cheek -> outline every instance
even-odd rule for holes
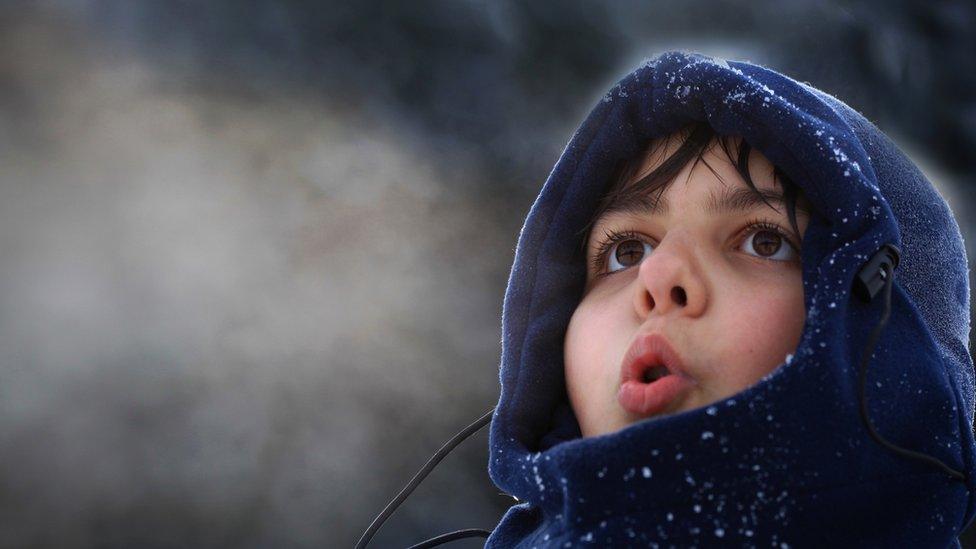
[[[725,355],[733,358],[730,362],[734,367],[734,374],[728,378],[734,385],[733,389],[742,389],[758,380],[784,362],[786,355],[795,351],[801,335],[805,320],[805,314],[801,282],[798,278],[795,286],[768,287],[764,293],[751,292],[752,299],[743,299],[731,310],[736,311],[733,318],[727,318],[724,325],[734,327],[726,341]]]
[[[612,351],[612,334],[620,332],[620,321],[608,313],[613,309],[596,303],[584,301],[575,310],[569,324],[564,342],[564,363],[567,388],[574,407],[583,402],[588,394],[594,392],[599,386],[596,381],[607,375],[608,354]]]

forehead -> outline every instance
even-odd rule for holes
[[[750,149],[748,160],[749,174],[755,189],[750,188],[738,172],[726,153],[716,140],[709,144],[699,161],[692,157],[662,192],[660,186],[654,186],[649,190],[639,190],[637,184],[674,154],[684,140],[677,134],[656,141],[644,152],[640,167],[621,186],[620,192],[614,193],[612,201],[606,205],[595,225],[606,223],[619,218],[665,216],[671,213],[673,194],[690,194],[698,212],[708,216],[730,215],[749,212],[762,208],[769,209],[770,205],[785,214],[785,203],[782,186],[775,180],[772,164],[758,150]],[[738,139],[730,139],[729,152],[735,157],[738,153]],[[802,205],[797,205],[798,212],[806,212]]]
[[[705,182],[711,187],[748,187],[729,157],[738,159],[743,140],[737,136],[720,137],[716,135],[703,151],[700,159],[693,157],[688,160],[674,179],[677,181],[692,180],[696,182]],[[640,168],[622,185],[624,189],[632,187],[675,155],[687,137],[687,131],[680,131],[662,138],[654,139],[641,154]],[[750,146],[746,162],[751,180],[757,190],[765,192],[775,192],[781,189],[774,176],[774,166],[762,153]],[[667,193],[675,186],[669,185]]]

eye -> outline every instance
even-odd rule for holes
[[[654,249],[654,245],[646,241],[641,233],[629,230],[620,232],[610,230],[606,234],[596,246],[596,251],[592,259],[591,268],[596,277],[608,276],[641,263]],[[739,247],[749,254],[761,259],[780,262],[799,262],[798,246],[794,245],[783,229],[776,224],[763,220],[753,220],[746,225],[739,234],[746,235]]]
[[[610,273],[639,264],[644,258],[652,252],[654,248],[648,243],[635,238],[628,238],[620,240],[611,246],[607,255],[607,272]]]
[[[750,226],[742,245],[744,250],[748,253],[764,259],[780,261],[794,261],[799,259],[799,255],[794,247],[784,235],[774,226],[762,223]]]

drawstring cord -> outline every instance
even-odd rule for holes
[[[373,521],[364,533],[357,544],[355,549],[364,549],[372,538],[382,525],[444,457],[465,439],[472,435],[489,423],[494,412],[494,407],[479,419],[458,433],[436,452],[390,503],[383,510]],[[410,547],[409,549],[424,549],[437,546],[450,541],[471,537],[490,537],[491,531],[480,529],[465,529],[440,535]]]
[[[873,330],[862,352],[859,381],[860,415],[870,435],[875,441],[894,453],[910,459],[914,459],[939,468],[955,479],[966,481],[966,475],[949,467],[941,461],[931,456],[899,447],[882,438],[876,431],[869,418],[865,396],[865,388],[867,369],[871,353],[879,338],[882,330],[889,319],[891,307],[891,292],[894,276],[894,270],[899,260],[899,250],[891,245],[886,243],[861,270],[855,280],[854,293],[868,304],[877,294],[879,284],[884,283],[884,308],[878,323]]]
[[[491,531],[480,529],[466,529],[444,534],[409,547],[408,549],[425,549],[443,544],[454,540],[473,537],[482,537],[486,538],[490,536]]]

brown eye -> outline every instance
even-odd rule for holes
[[[651,245],[636,239],[629,239],[621,241],[615,245],[610,256],[610,260],[608,266],[608,271],[613,272],[619,270],[618,268],[626,268],[640,263],[646,255],[650,253],[653,249]]]
[[[782,244],[782,237],[775,233],[770,231],[763,230],[756,233],[753,239],[754,250],[765,256],[773,255],[779,249]]]
[[[747,252],[751,252],[752,254],[762,258],[783,261],[788,261],[796,259],[797,255],[792,245],[780,234],[775,231],[767,229],[758,229],[750,233],[746,238],[743,244]]]

